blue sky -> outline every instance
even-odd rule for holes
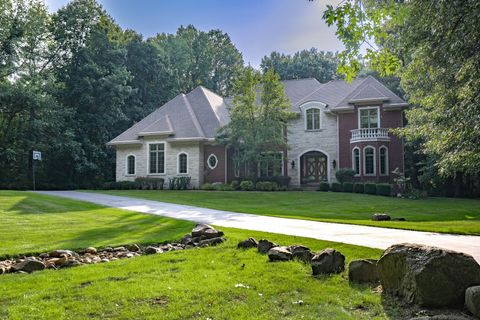
[[[311,2],[307,0],[172,0],[97,0],[115,20],[121,27],[135,30],[147,37],[163,32],[174,33],[179,26],[191,24],[202,30],[219,29],[229,34],[233,42],[242,53],[245,61],[253,66],[258,67],[263,56],[268,55],[274,50],[285,53],[292,53],[296,51],[313,47],[327,51],[342,51],[343,45],[336,39],[333,28],[328,28],[321,18],[326,4],[336,4],[341,0],[318,0]],[[66,4],[69,0],[45,0],[51,12]]]

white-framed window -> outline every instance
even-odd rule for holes
[[[212,170],[215,169],[218,164],[218,159],[215,154],[210,154],[207,159],[207,163],[208,167]]]
[[[259,161],[259,170],[258,175],[261,177],[266,177],[283,176],[284,165],[283,152],[275,152],[277,153],[264,154],[265,160]]]
[[[240,168],[239,153],[239,149],[235,149],[234,152],[234,157],[233,161],[234,169],[234,175],[236,178],[240,177]]]
[[[165,172],[165,143],[153,143],[149,144],[149,174],[164,174]]]
[[[320,123],[320,117],[321,109],[317,107],[311,107],[305,110],[305,127],[307,131],[321,130]]]
[[[363,150],[363,157],[364,171],[364,175],[369,176],[374,176],[376,172],[375,167],[376,167],[375,154],[375,150],[374,148],[370,146],[366,146]]]
[[[136,171],[136,161],[135,155],[131,154],[126,156],[126,175],[135,175]]]
[[[359,128],[379,128],[380,126],[380,112],[379,107],[365,107],[361,108],[358,108],[358,124]]]
[[[188,154],[184,152],[180,153],[179,153],[177,157],[177,173],[180,174],[187,174],[188,172]]]
[[[379,167],[380,175],[385,176],[389,175],[389,161],[388,148],[385,146],[381,146],[379,149]]]
[[[352,169],[355,173],[356,177],[360,175],[360,150],[358,147],[354,147],[352,151]]]

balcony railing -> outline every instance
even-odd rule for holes
[[[360,128],[362,129],[357,129],[351,130],[352,135],[350,141],[350,142],[367,141],[389,141],[390,139],[388,135],[388,128]]]

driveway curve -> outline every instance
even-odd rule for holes
[[[344,243],[375,248],[384,249],[396,243],[408,242],[439,247],[470,254],[480,263],[480,236],[471,236],[435,233],[386,228],[323,222],[264,216],[203,208],[141,199],[86,192],[68,191],[38,191],[38,193],[90,202],[110,207],[179,219],[187,220],[202,223],[206,223],[218,226],[276,233]]]

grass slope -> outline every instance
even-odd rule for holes
[[[47,251],[53,249],[67,248],[71,249],[87,247],[91,245],[101,246],[116,245],[139,242],[144,243],[158,242],[179,238],[191,230],[193,223],[189,222],[108,208],[84,202],[26,192],[0,191],[0,256],[23,254]]]
[[[462,234],[480,235],[480,200],[470,199],[440,198],[432,198],[421,200],[415,200],[359,194],[324,192],[250,192],[168,191],[117,190],[113,191],[97,191],[114,195],[127,196],[216,209],[255,214],[324,221],[415,230]],[[385,212],[394,217],[403,217],[408,221],[397,221],[377,222],[371,221],[371,214]]]

